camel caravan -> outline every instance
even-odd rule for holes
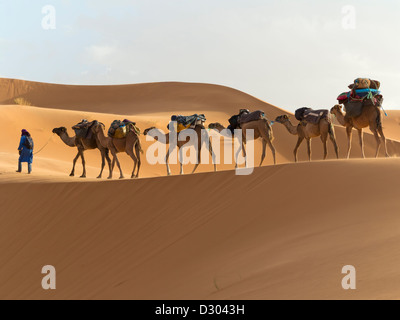
[[[167,175],[171,175],[169,164],[170,154],[175,145],[179,149],[180,163],[180,174],[184,174],[182,156],[183,148],[193,145],[196,149],[196,154],[197,161],[192,174],[195,173],[201,162],[201,151],[205,142],[214,164],[214,171],[218,170],[212,145],[210,131],[225,138],[235,139],[239,140],[239,148],[236,153],[236,160],[241,152],[247,164],[246,144],[250,139],[255,140],[260,139],[262,143],[261,167],[265,159],[267,145],[272,152],[274,164],[276,164],[276,150],[273,143],[274,137],[272,128],[275,122],[284,126],[290,134],[297,136],[297,142],[294,149],[294,161],[298,163],[298,151],[302,143],[306,140],[309,162],[312,158],[311,139],[320,137],[324,150],[323,160],[326,160],[328,155],[327,141],[330,140],[334,147],[336,158],[339,159],[339,148],[337,144],[332,116],[336,118],[338,123],[345,127],[348,139],[346,159],[350,157],[353,127],[358,131],[362,157],[365,158],[363,138],[363,129],[369,127],[376,139],[377,144],[375,157],[378,157],[383,139],[386,157],[390,157],[387,151],[386,139],[383,130],[381,114],[383,99],[380,89],[380,81],[358,78],[349,87],[350,91],[343,93],[337,98],[338,102],[331,110],[314,110],[310,108],[301,108],[295,111],[295,118],[298,122],[293,124],[288,114],[278,116],[274,121],[270,121],[262,110],[252,112],[247,109],[241,109],[239,113],[228,119],[229,124],[227,128],[220,123],[212,123],[205,127],[206,118],[204,114],[188,116],[177,115],[171,116],[171,122],[167,127],[170,132],[166,133],[154,127],[144,130],[143,134],[150,137],[164,145],[174,145],[167,149],[165,160]],[[124,177],[118,157],[118,153],[125,153],[133,160],[133,170],[130,178],[139,178],[141,163],[142,149],[140,139],[141,132],[135,122],[126,119],[122,121],[115,119],[105,135],[106,127],[102,122],[84,120],[72,127],[76,136],[70,136],[66,128],[62,127],[53,129],[53,133],[57,134],[66,145],[73,148],[77,148],[77,154],[73,161],[73,166],[70,176],[74,176],[76,163],[81,157],[83,168],[82,178],[86,178],[86,172],[84,152],[88,150],[99,150],[101,157],[101,170],[97,178],[101,179],[107,161],[109,171],[108,179],[112,179],[116,163],[120,173],[120,180]],[[171,141],[171,131],[176,133],[176,141]],[[191,134],[202,138],[192,142]],[[113,159],[110,159],[110,152]]]

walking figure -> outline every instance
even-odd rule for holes
[[[23,129],[22,132],[19,148],[18,147],[20,157],[19,158],[18,171],[16,172],[21,173],[22,171],[22,163],[28,163],[28,174],[31,174],[32,170],[33,155],[33,151],[34,145],[33,140],[30,134],[27,130]]]

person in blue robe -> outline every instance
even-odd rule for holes
[[[18,150],[20,155],[19,160],[18,168],[17,172],[20,173],[22,172],[22,163],[28,163],[28,172],[30,175],[32,171],[33,155],[33,151],[34,145],[33,140],[30,134],[27,130],[23,129]]]

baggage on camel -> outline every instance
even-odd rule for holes
[[[260,110],[253,112],[251,112],[247,109],[241,109],[238,115],[233,116],[228,120],[230,124],[228,128],[232,133],[233,134],[235,129],[241,129],[241,124],[243,124],[251,122],[260,120],[265,118],[265,112]]]
[[[138,135],[140,136],[141,133],[139,128],[137,127],[136,122],[133,122],[127,119],[124,119],[123,122],[125,124],[127,128],[127,132],[133,131]]]
[[[301,122],[305,121],[312,124],[319,124],[322,119],[325,119],[329,117],[329,110],[314,110],[310,108],[301,108],[297,110],[296,109],[295,115],[296,119]]]
[[[84,119],[81,122],[71,128],[75,131],[76,137],[84,139],[88,138],[90,139],[92,133],[90,129],[92,126],[94,122],[89,122],[88,120]]]
[[[242,124],[260,120],[264,118],[265,118],[265,114],[263,111],[259,110],[251,113],[242,113],[242,115],[240,117],[240,124]]]
[[[136,122],[133,122],[127,119],[122,120],[124,121],[117,120],[113,121],[109,129],[108,134],[109,137],[117,139],[122,139],[126,137],[128,133],[132,131],[136,133],[137,135],[141,135],[140,130],[136,125]]]
[[[111,125],[108,131],[108,136],[112,138],[118,139],[122,139],[126,137],[127,133],[127,128],[126,124],[122,121],[118,120],[114,120]]]
[[[378,108],[382,107],[383,100],[383,96],[379,90],[381,85],[379,81],[361,78],[359,78],[354,81],[354,83],[348,87],[352,90],[349,92],[342,93],[337,99],[339,103],[345,105],[346,117],[349,118],[356,118],[362,115],[363,107],[368,106],[374,106]]]
[[[240,119],[242,115],[250,114],[250,111],[247,109],[241,109],[238,115],[235,115],[233,116],[228,120],[230,125],[229,124],[228,128],[234,135],[234,130],[239,129],[240,129]]]
[[[195,115],[188,116],[178,115],[174,115],[170,118],[172,122],[177,122],[177,131],[178,133],[182,131],[190,128],[194,129],[197,125],[204,125],[206,118],[204,114],[193,114]],[[169,123],[168,125],[168,129],[170,129]]]
[[[383,97],[384,96],[378,95],[373,98],[373,100],[369,99],[360,100],[348,101],[344,104],[346,113],[346,117],[352,118],[356,118],[360,116],[361,116],[363,108],[363,107],[368,106],[374,106],[378,108],[382,106],[383,101]]]
[[[354,89],[372,89],[379,90],[381,85],[380,81],[363,78],[356,78],[353,84],[349,85],[349,88],[353,90]]]
[[[357,100],[359,101],[370,98],[380,95],[381,93],[379,90],[375,89],[353,89],[353,90],[349,92],[345,92],[338,96],[337,100],[338,100],[339,104],[344,104],[350,101]]]

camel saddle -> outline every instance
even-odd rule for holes
[[[265,114],[264,111],[259,110],[254,112],[248,113],[242,113],[242,115],[240,117],[240,124],[243,124],[251,122],[260,120],[265,118]]]
[[[131,131],[135,132],[138,136],[141,134],[140,129],[137,127],[136,122],[133,122],[127,119],[126,119],[122,121],[126,125],[127,129],[127,132],[131,132]]]
[[[177,122],[177,131],[178,133],[182,131],[190,128],[194,129],[197,125],[204,125],[206,118],[204,114],[196,114],[189,116],[177,115],[173,115],[171,118],[171,122]],[[167,128],[170,130],[170,125],[168,124]]]
[[[94,121],[90,122],[86,120],[84,120],[71,128],[75,131],[76,137],[84,139],[91,139],[92,135],[92,131],[90,130],[93,125],[96,122]]]
[[[346,118],[356,118],[360,116],[361,116],[363,108],[366,107],[374,106],[374,107],[378,108],[382,107],[383,99],[382,95],[378,95],[371,99],[367,99],[360,101],[349,101],[345,103],[344,103],[346,114]]]
[[[329,110],[314,110],[310,108],[303,108],[296,110],[295,115],[296,119],[301,122],[305,122],[313,124],[319,124],[322,119],[326,119],[329,118]]]
[[[112,138],[118,139],[122,139],[126,137],[127,133],[127,128],[126,124],[122,121],[118,120],[114,120],[111,125],[108,131],[108,136]]]

